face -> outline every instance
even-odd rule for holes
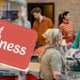
[[[39,13],[33,13],[34,18],[37,20],[39,20]]]
[[[69,22],[70,16],[71,18],[70,13],[68,13],[65,17],[64,15],[66,21],[67,19]]]

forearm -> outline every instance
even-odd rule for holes
[[[54,71],[53,74],[55,80],[67,80],[67,77],[64,75],[59,71]]]
[[[69,66],[73,66],[77,64],[77,60],[67,60],[67,65]]]
[[[67,80],[67,76],[66,76],[62,74],[58,74],[57,73],[56,78],[55,80]]]
[[[73,66],[80,63],[80,59],[76,59],[74,60],[67,60],[67,65],[69,66]]]

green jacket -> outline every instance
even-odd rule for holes
[[[80,27],[78,31],[78,32],[74,41],[71,47],[72,48],[74,48],[75,49],[76,47],[77,49],[80,43]]]

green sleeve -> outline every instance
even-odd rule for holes
[[[79,29],[75,39],[71,47],[72,48],[78,48],[78,47],[80,43],[80,29]]]

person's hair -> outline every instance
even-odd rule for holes
[[[59,42],[62,37],[62,35],[61,31],[57,28],[55,28],[51,29],[51,30],[48,34],[46,38],[46,43],[50,45],[53,45],[55,47],[60,47],[60,43]]]
[[[37,7],[36,7],[31,10],[31,14],[36,13],[42,13],[42,12],[41,8]]]
[[[63,13],[59,15],[58,20],[58,26],[63,22],[63,18],[64,20],[66,15],[67,16],[70,12],[68,11],[67,11],[63,12]]]

